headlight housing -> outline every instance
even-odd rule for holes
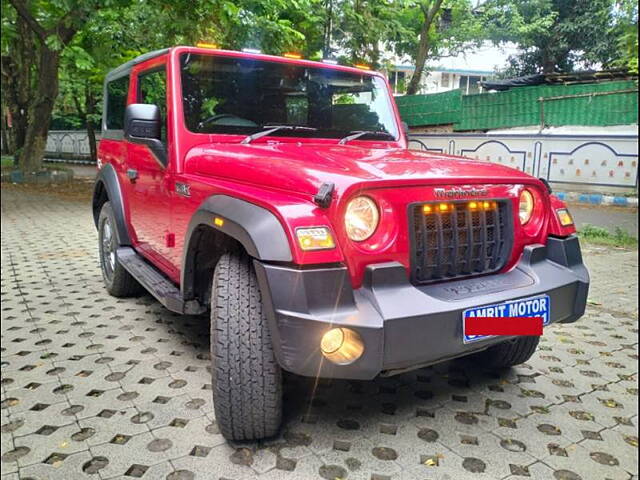
[[[520,223],[523,225],[527,224],[531,218],[534,210],[535,203],[533,193],[527,189],[523,189],[520,195],[519,204],[519,215]]]
[[[360,196],[353,199],[348,203],[345,214],[345,226],[348,237],[352,240],[358,242],[364,241],[372,236],[378,226],[379,220],[379,213],[378,208],[374,201],[370,198],[365,196]]]

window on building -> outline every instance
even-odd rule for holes
[[[121,130],[124,128],[124,116],[126,105],[129,82],[129,75],[113,80],[107,84],[107,102],[106,129]]]
[[[463,90],[467,94],[477,93],[480,91],[480,87],[479,83],[482,78],[481,76],[465,75],[461,75],[459,81],[459,88]]]
[[[389,73],[388,79],[391,87],[394,94],[398,94],[405,93],[406,89],[406,72],[398,71],[393,71]]]

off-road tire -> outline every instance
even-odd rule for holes
[[[529,360],[536,350],[539,343],[540,336],[524,336],[519,338],[496,345],[487,349],[479,354],[484,362],[491,367],[500,368],[506,368],[522,364]]]
[[[98,231],[99,257],[102,274],[105,286],[110,295],[117,297],[127,297],[137,295],[142,293],[143,289],[134,277],[122,266],[118,260],[116,251],[120,244],[117,231],[115,217],[110,202],[105,202],[100,212],[98,223]],[[109,255],[105,255],[105,250],[108,248],[112,249],[113,257],[111,262],[108,258]],[[110,236],[110,241],[106,240],[107,232],[107,228]]]
[[[216,266],[212,283],[211,306],[211,347],[213,396],[216,421],[221,432],[226,439],[235,441],[254,440],[274,436],[280,427],[282,416],[282,373],[274,355],[268,324],[263,309],[259,287],[251,259],[244,253],[234,252],[223,254]]]

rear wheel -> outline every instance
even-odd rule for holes
[[[505,342],[489,348],[478,355],[491,367],[503,368],[515,366],[524,363],[532,357],[539,343],[540,336],[524,336],[513,340]]]
[[[117,233],[115,218],[110,202],[104,202],[99,216],[98,225],[100,266],[101,266],[102,274],[106,289],[112,295],[116,297],[126,297],[135,295],[141,293],[142,287],[119,262],[117,256],[117,250],[120,245]]]
[[[255,440],[275,435],[280,427],[282,415],[282,372],[275,358],[269,330],[261,301],[261,295],[251,260],[245,253],[225,253],[220,259],[215,269],[212,285],[211,306],[211,336],[212,380],[215,416],[221,432],[225,438],[236,441]]]

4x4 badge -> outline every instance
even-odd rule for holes
[[[182,196],[186,197],[190,197],[190,187],[187,183],[176,182],[175,185],[175,189],[176,193]]]

